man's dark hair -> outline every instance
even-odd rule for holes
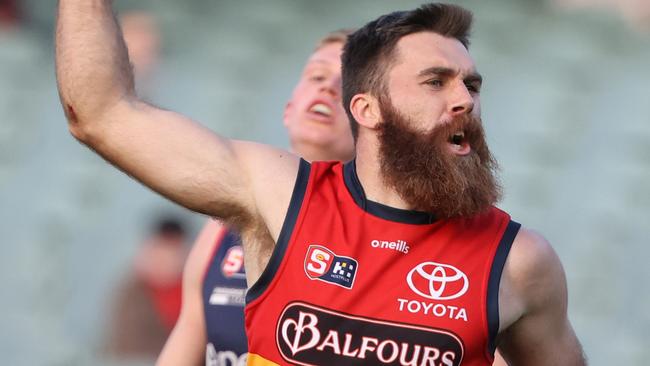
[[[395,56],[394,52],[397,42],[406,35],[425,31],[437,33],[443,36],[458,39],[467,49],[469,45],[469,35],[472,23],[472,13],[462,7],[450,4],[430,3],[413,10],[393,12],[370,22],[349,36],[342,55],[343,104],[350,121],[352,131],[355,141],[358,136],[358,123],[354,118],[350,109],[350,101],[354,95],[369,92],[378,98],[385,90],[385,73]]]
[[[163,235],[185,236],[187,231],[183,222],[179,218],[172,216],[166,216],[162,217],[159,217],[153,225],[152,230],[152,234]]]

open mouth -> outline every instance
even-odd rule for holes
[[[317,114],[326,117],[331,117],[333,113],[331,107],[323,103],[315,103],[309,110],[309,112]]]
[[[453,153],[459,155],[467,155],[471,150],[470,145],[466,138],[464,131],[459,131],[451,135],[448,141],[449,144]]]

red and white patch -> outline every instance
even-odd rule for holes
[[[223,275],[228,278],[232,277],[237,274],[243,273],[244,269],[244,260],[243,251],[241,246],[232,246],[227,252],[222,262],[221,266]]]

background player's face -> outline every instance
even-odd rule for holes
[[[292,145],[308,144],[322,147],[326,149],[336,145],[334,149],[352,151],[354,144],[347,117],[341,102],[341,56],[343,43],[337,42],[324,45],[313,53],[307,62],[300,79],[293,92],[292,96],[285,109],[284,123],[288,130]]]

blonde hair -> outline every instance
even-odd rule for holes
[[[333,43],[340,43],[344,45],[346,43],[348,36],[356,31],[356,29],[348,28],[344,28],[342,29],[336,30],[329,33],[324,36],[317,41],[314,51],[318,50],[323,47]]]

